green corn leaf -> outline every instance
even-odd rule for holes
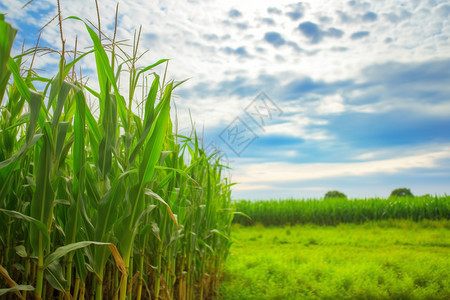
[[[80,90],[74,96],[76,103],[76,110],[74,122],[74,132],[75,138],[73,152],[73,170],[75,175],[80,181],[84,179],[84,173],[80,171],[85,169],[86,154],[84,141],[85,141],[86,115],[86,104],[85,100],[84,95]],[[83,187],[79,189],[83,191]]]
[[[153,124],[154,114],[154,106],[156,99],[157,94],[159,85],[159,76],[156,75],[151,87],[150,92],[149,92],[145,106],[144,125],[144,130],[139,140],[131,154],[129,160],[129,162],[131,165],[134,161],[143,144],[147,138],[149,134]]]
[[[172,83],[170,83],[165,90],[164,95],[161,101],[163,104],[163,106],[160,113],[155,121],[155,128],[152,132],[152,134],[148,142],[146,143],[142,161],[141,162],[139,170],[139,174],[141,187],[150,181],[154,171],[155,165],[156,165],[161,154],[164,139],[166,135],[166,131],[169,117],[170,107],[170,100],[172,88]]]
[[[102,97],[100,95],[100,94],[95,91],[89,87],[88,86],[84,86],[85,89],[95,97],[98,98]]]
[[[58,158],[59,158],[63,150],[64,145],[66,141],[66,136],[71,124],[69,123],[71,122],[59,122],[58,127],[57,133],[57,137],[55,153],[55,157]]]
[[[74,260],[76,267],[77,273],[84,282],[87,275],[87,269],[86,265],[85,258],[81,251],[76,251],[75,253]]]
[[[147,71],[152,69],[157,66],[165,62],[169,61],[169,59],[160,59],[155,63],[151,65],[144,68],[138,72],[137,73],[134,81],[133,86],[137,86],[140,75]]]
[[[119,211],[118,210],[125,197],[125,188],[123,185],[123,178],[118,178],[113,183],[111,188],[98,203],[98,211],[103,213],[98,215],[97,223],[95,227],[95,240],[104,242],[108,242],[111,237],[111,232],[113,228],[113,224],[117,221]],[[94,261],[93,265],[96,272],[99,273],[104,267],[105,263],[111,253],[105,249],[95,249]]]
[[[1,162],[0,163],[0,178],[4,178],[5,181],[7,177],[16,164],[29,149],[33,147],[36,142],[44,135],[42,134],[35,134],[29,142],[29,143],[24,144],[19,151],[9,158]]]
[[[99,145],[99,152],[98,167],[100,171],[100,175],[103,180],[105,180],[107,176],[111,169],[112,161],[112,153],[111,148],[113,148],[109,145],[106,136],[105,138],[104,136]]]
[[[54,102],[56,98],[61,87],[60,84],[60,78],[59,80],[60,74],[58,73],[55,77],[51,79],[46,88],[46,90],[50,87],[49,98],[47,105],[47,110],[51,110],[50,109],[54,104]]]
[[[56,140],[54,137],[50,122],[45,122],[41,127],[45,137],[48,137],[47,141],[48,143],[49,148],[49,152],[50,150],[53,156],[56,150]]]
[[[5,92],[7,84],[11,74],[11,71],[7,67],[10,56],[11,49],[17,32],[11,25],[4,21],[4,15],[0,13],[0,104],[1,106]]]
[[[46,279],[52,286],[54,288],[60,291],[64,291],[67,284],[67,282],[64,275],[63,270],[61,266],[57,261],[53,261],[50,265],[47,265],[44,271],[44,274]]]
[[[76,107],[74,122],[74,135],[72,168],[74,173],[72,196],[75,201],[69,209],[69,215],[71,216],[68,221],[66,227],[66,243],[72,243],[75,241],[77,233],[80,229],[80,202],[84,201],[85,179],[86,168],[85,163],[86,163],[85,139],[85,124],[86,116],[85,111],[86,105],[84,95],[80,90],[74,96]]]
[[[186,78],[188,79],[185,79],[181,81],[176,83],[173,88],[174,90],[176,88],[187,81],[191,79],[190,78]]]
[[[16,211],[8,210],[1,208],[0,207],[0,212],[2,212],[8,216],[23,220],[30,223],[34,225],[39,232],[41,233],[44,238],[44,244],[47,244],[50,240],[46,225],[42,222],[32,217],[23,214]]]
[[[26,139],[28,143],[33,136],[37,125],[37,124],[41,107],[42,105],[42,95],[39,94],[34,92],[31,92],[30,101],[29,99],[30,113],[30,121],[27,130],[27,137]]]
[[[59,153],[56,154],[59,154],[54,156],[58,158],[58,160],[56,164],[56,168],[59,169],[64,167],[64,164],[68,154],[74,141],[74,136],[73,134],[69,136],[69,137],[65,142],[63,145],[63,147]]]
[[[72,69],[73,65],[74,65],[86,56],[94,52],[95,50],[93,49],[91,50],[86,52],[77,57],[75,60],[73,60],[65,65],[64,70],[64,79],[68,74],[71,69]]]
[[[142,136],[143,130],[142,121],[141,123],[141,118],[137,115],[133,113],[133,119],[134,123],[133,124],[135,127],[135,136],[140,137],[138,136]],[[128,133],[127,133],[128,135],[130,134]]]
[[[43,143],[37,163],[36,172],[36,189],[31,202],[30,216],[40,221],[50,227],[52,217],[53,205],[53,201],[55,196],[51,182],[50,177],[52,173],[52,154],[51,143],[47,132],[44,136]],[[35,230],[33,226],[30,229],[30,241],[33,248],[36,253],[38,252],[41,236],[40,238],[40,233]],[[49,244],[44,244],[43,247],[47,248]]]
[[[96,121],[87,106],[86,107],[85,112],[86,114],[87,128],[89,132],[89,138],[90,144],[92,151],[89,153],[93,156],[93,161],[98,162],[99,158],[99,151],[98,151],[101,138],[100,130]]]
[[[30,92],[28,87],[26,83],[22,77],[20,73],[18,64],[11,57],[8,62],[8,67],[10,71],[11,71],[13,75],[14,81],[21,95],[28,101],[29,101],[30,97]]]
[[[16,286],[9,288],[0,289],[0,296],[2,296],[6,294],[11,292],[22,291],[33,291],[35,290],[33,286],[29,285],[16,285]]]
[[[155,166],[156,169],[167,170],[173,171],[182,175],[185,177],[195,185],[200,187],[200,185],[196,180],[191,177],[187,171],[180,169],[163,166]]]
[[[94,241],[81,241],[83,242],[78,242],[69,244],[58,248],[53,252],[45,257],[44,262],[44,267],[49,267],[49,266],[60,258],[73,251],[92,245],[109,246],[111,243],[98,242]]]
[[[57,92],[58,92],[56,107],[53,113],[52,126],[53,133],[55,131],[62,111],[68,95],[70,91],[73,87],[72,85],[66,82],[63,82],[60,88]],[[54,83],[53,82],[52,87],[56,84]]]
[[[115,98],[109,95],[109,91],[106,91],[106,96],[104,106],[104,110],[102,123],[103,133],[103,137],[99,145],[99,154],[98,167],[100,171],[101,178],[104,180],[110,172],[112,164],[112,150],[115,144],[116,125],[115,104]]]
[[[145,203],[144,200],[144,196],[141,189],[139,184],[137,184],[130,188],[129,195],[131,201],[130,201],[132,206],[132,210],[130,218],[128,219],[129,221],[126,226],[126,229],[130,231],[131,235],[126,233],[125,234],[129,235],[130,240],[131,242],[133,238],[132,234],[137,227],[137,221],[142,212],[143,212]]]
[[[120,95],[119,90],[117,86],[116,81],[113,70],[110,65],[108,57],[96,33],[83,21],[79,18],[75,17],[70,17],[67,19],[73,19],[78,20],[83,22],[94,44],[97,66],[98,72],[100,85],[101,88],[107,86],[106,79],[111,83],[114,89],[115,95],[117,99],[117,108],[123,124],[125,128],[128,128],[127,119],[127,112],[124,98]],[[100,80],[100,77],[104,76],[107,77]]]
[[[96,206],[101,199],[99,187],[97,183],[97,177],[94,173],[91,166],[87,166],[86,169],[86,189],[88,197]]]
[[[119,178],[114,181],[112,187],[105,196],[101,199],[99,203],[98,210],[102,212],[97,221],[96,228],[96,232],[95,239],[101,241],[105,241],[106,237],[117,219],[117,215],[118,213],[117,209],[125,197],[125,188],[123,185],[123,180]]]
[[[42,134],[38,134],[33,136],[33,138],[26,144],[22,145],[21,149],[12,156],[4,161],[0,162],[0,199],[4,198],[9,188],[10,188],[9,183],[11,176],[13,170],[17,169],[18,164],[21,160],[26,154],[43,135]]]
[[[145,128],[150,126],[153,122],[154,116],[154,109],[158,90],[160,81],[160,78],[156,73],[149,92],[147,98],[145,105],[144,126]]]
[[[10,98],[13,101],[9,101],[12,103],[10,104],[14,104],[13,108],[11,110],[11,117],[9,118],[13,119],[17,117],[15,116],[21,117],[21,112],[23,112],[24,105],[25,101],[25,98],[24,97],[20,97],[20,99],[18,99],[18,101],[13,100]]]
[[[64,116],[63,117],[63,121],[70,121],[73,119],[76,109],[75,101],[71,101],[68,105],[65,106]],[[79,91],[78,88],[79,87],[74,87],[74,89],[73,89],[75,93]]]
[[[137,73],[137,77],[138,76],[147,71],[154,68],[155,67],[167,61],[169,61],[169,59],[161,59],[159,60],[155,63],[151,65],[144,68]]]
[[[166,207],[167,211],[167,212],[174,223],[178,226],[178,222],[176,217],[172,212],[171,208],[170,207],[160,196],[149,189],[145,189],[145,194],[154,198],[160,202]]]

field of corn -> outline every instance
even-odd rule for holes
[[[234,222],[244,225],[251,225],[256,223],[260,223],[267,226],[272,225],[301,224],[311,223],[319,225],[336,225],[342,223],[363,223],[369,221],[373,221],[391,219],[406,219],[416,221],[427,219],[432,220],[446,220],[450,219],[450,196],[446,195],[442,196],[433,196],[428,195],[417,197],[390,197],[387,199],[378,198],[362,199],[348,199],[344,198],[326,199],[316,199],[296,200],[298,199],[253,201],[247,200],[239,200],[234,203],[237,212],[243,213],[235,216]]]
[[[206,299],[214,293],[230,246],[229,236],[233,213],[230,208],[230,183],[222,175],[222,167],[214,157],[207,157],[194,133],[192,138],[178,136],[170,115],[172,93],[179,83],[166,80],[166,73],[161,77],[152,70],[157,66],[169,63],[163,58],[150,66],[137,66],[139,33],[134,41],[130,55],[117,45],[115,38],[107,39],[92,26],[84,23],[92,42],[92,50],[82,53],[77,51],[65,52],[63,38],[57,75],[47,78],[40,75],[33,69],[33,62],[41,57],[38,47],[15,57],[10,57],[16,31],[0,14],[0,298],[6,299]],[[88,56],[95,56],[99,90],[84,84],[81,75],[75,72],[77,64]],[[136,93],[138,84],[144,86],[141,99]],[[69,22],[84,22],[73,16]],[[128,82],[127,86],[121,86],[119,82]],[[118,80],[125,75],[129,80]]]

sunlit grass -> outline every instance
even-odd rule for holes
[[[233,238],[238,241],[232,247],[230,256],[227,262],[226,275],[220,289],[222,299],[447,299],[450,295],[450,261],[448,257],[450,246],[450,221],[426,221],[420,223],[402,220],[368,223],[360,225],[346,224],[334,227],[310,225],[277,227],[265,227],[260,225],[245,227],[233,226]]]

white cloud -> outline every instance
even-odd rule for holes
[[[233,180],[244,186],[250,186],[256,183],[264,185],[269,184],[297,182],[329,178],[336,178],[356,176],[365,176],[375,174],[397,173],[404,172],[415,169],[431,169],[437,167],[442,160],[450,158],[450,145],[440,149],[426,153],[414,155],[393,157],[385,159],[376,160],[361,162],[339,163],[308,163],[302,164],[296,163],[278,162],[256,163],[236,166]],[[366,154],[364,158],[370,158],[376,155]]]
[[[274,188],[274,186],[270,185],[261,185],[255,184],[245,185],[241,185],[237,184],[233,190],[238,191],[248,191],[259,190],[257,191],[266,190],[273,190]]]
[[[323,125],[327,124],[327,121],[320,119],[316,119],[308,117],[303,114],[294,114],[296,115],[283,116],[279,118],[275,124],[270,124],[265,126],[264,129],[265,134],[269,135],[280,136],[285,136],[296,137],[304,139],[317,140],[325,140],[331,138],[324,130],[316,129],[309,129],[308,127],[312,125]]]
[[[340,95],[329,95],[331,96],[326,96],[321,99],[317,108],[317,113],[320,115],[333,114],[340,113],[346,110],[345,107],[344,102],[344,98]]]
[[[174,1],[175,0],[153,3],[142,0],[120,2],[119,9],[120,16],[119,21],[121,38],[131,38],[134,30],[142,24],[144,33],[154,33],[161,37],[157,47],[143,38],[142,47],[151,48],[155,56],[175,58],[173,71],[178,76],[184,77],[193,75],[197,78],[215,72],[215,80],[220,80],[226,70],[240,68],[241,64],[238,59],[219,53],[215,53],[215,63],[211,64],[208,54],[199,49],[194,51],[185,45],[187,41],[194,41],[206,46],[202,41],[201,35],[215,33],[218,37],[229,33],[232,37],[225,45],[235,49],[244,45],[256,58],[245,62],[246,68],[255,72],[260,72],[266,68],[276,73],[297,66],[297,72],[317,78],[326,79],[345,78],[356,74],[362,66],[394,55],[403,59],[424,60],[423,51],[412,53],[401,48],[395,48],[395,52],[383,42],[386,36],[400,38],[403,45],[413,46],[421,42],[429,35],[439,33],[448,33],[448,21],[437,22],[433,16],[438,15],[440,20],[442,15],[446,13],[445,5],[438,6],[429,14],[420,14],[425,7],[412,3],[399,6],[396,2],[376,2],[367,7],[363,5],[349,5],[337,2],[315,1],[305,6],[303,20],[319,23],[321,17],[328,17],[328,26],[342,29],[348,38],[352,31],[370,30],[378,34],[371,34],[371,42],[356,43],[346,39],[326,39],[323,44],[314,46],[300,45],[308,50],[317,50],[329,49],[336,46],[349,48],[348,59],[343,60],[341,54],[322,51],[316,55],[307,57],[307,53],[294,53],[289,45],[276,50],[266,46],[268,53],[259,56],[253,49],[266,45],[262,38],[267,28],[256,26],[257,20],[264,17],[276,18],[276,30],[290,41],[299,43],[302,37],[296,29],[299,21],[293,21],[284,14],[274,15],[267,12],[268,7],[274,7],[285,13],[294,1],[259,1],[257,6],[247,1],[201,1],[194,3]],[[23,11],[20,7],[27,1],[2,1],[19,27],[21,20],[32,20],[42,26],[50,15],[45,18],[33,14],[36,9],[50,8],[53,13],[55,5],[54,0],[45,0],[35,1]],[[342,10],[354,17],[358,17],[369,9],[380,15],[387,15],[400,23],[393,26],[380,21],[368,24],[342,24],[336,16],[335,11]],[[75,15],[89,19],[96,24],[97,18],[94,1],[83,0],[77,1],[62,2],[63,16]],[[103,29],[112,34],[116,1],[109,0],[100,2]],[[248,22],[248,29],[243,31],[235,26],[228,26],[222,23],[225,19],[233,24],[234,20],[228,19],[229,9],[236,9],[242,13],[243,22]],[[54,43],[58,38],[54,31],[49,29],[49,34],[43,37]],[[276,55],[282,55],[288,64],[279,64],[276,60]],[[75,34],[71,20],[71,25],[66,27],[67,35]],[[426,41],[430,46],[434,41]]]

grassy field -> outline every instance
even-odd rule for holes
[[[226,264],[226,275],[220,287],[220,299],[450,299],[450,220],[413,222],[408,220],[385,220],[360,224],[344,224],[336,226],[318,226],[313,224],[279,227],[265,227],[261,225],[244,227],[236,223],[231,231],[235,240]]]

